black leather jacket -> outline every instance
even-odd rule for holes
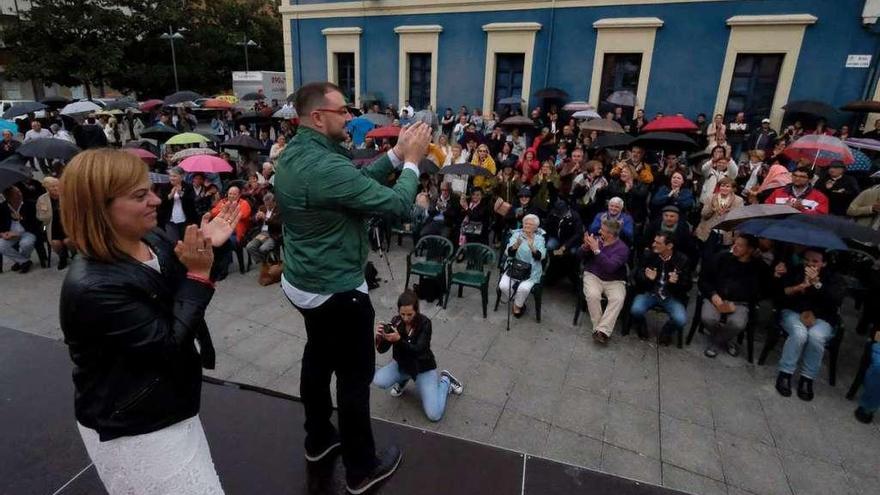
[[[416,320],[413,333],[407,337],[404,329],[405,325],[400,316],[395,316],[390,323],[401,336],[400,340],[393,344],[385,340],[378,343],[378,350],[381,354],[393,347],[393,358],[397,362],[400,371],[414,378],[420,373],[437,368],[435,357],[430,349],[432,329],[431,320],[420,313],[415,316]]]
[[[168,238],[154,230],[143,239],[157,255],[161,268],[161,274],[133,259],[108,264],[79,256],[72,264],[63,283],[60,299],[61,327],[74,365],[75,415],[80,424],[98,431],[101,441],[156,431],[196,415],[199,411],[202,367],[214,368],[214,351],[203,315],[215,291],[209,286],[186,278],[186,268],[178,261]],[[195,345],[199,340],[200,354]]]

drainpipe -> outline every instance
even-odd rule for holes
[[[555,21],[555,8],[556,0],[552,0],[551,8],[550,21],[550,26],[548,35],[549,37],[548,44],[546,61],[545,66],[545,71],[544,82],[543,87],[547,87],[549,78],[549,70],[551,62],[552,54],[553,37],[554,33]]]

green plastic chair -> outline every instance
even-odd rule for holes
[[[407,267],[405,288],[409,288],[410,275],[418,275],[420,280],[427,278],[439,280],[443,291],[441,298],[448,292],[447,267],[451,260],[454,248],[452,242],[441,236],[429,235],[421,238],[411,252],[407,255],[406,262]]]
[[[479,243],[466,243],[457,250],[454,261],[448,264],[447,278],[449,285],[443,306],[446,309],[453,285],[458,285],[458,297],[462,298],[464,286],[481,289],[483,317],[487,318],[488,290],[492,267],[495,261],[495,254],[489,246]],[[464,265],[464,271],[453,271],[453,266],[459,259]]]

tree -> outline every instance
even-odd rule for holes
[[[174,91],[173,74],[169,42],[159,38],[165,31],[186,28],[183,39],[175,42],[180,88],[211,94],[231,87],[231,71],[245,69],[243,48],[235,44],[245,36],[255,41],[260,47],[249,51],[250,65],[255,70],[283,70],[281,23],[276,0],[221,0],[184,2],[165,0],[34,0],[30,11],[23,13],[21,22],[12,24],[3,36],[12,58],[7,68],[7,76],[24,80],[31,79],[71,86],[83,84],[90,99],[93,85],[106,84],[125,93],[135,93],[140,97],[161,97]]]
[[[23,80],[30,79],[70,86],[83,84],[90,99],[92,86],[101,83],[118,71],[123,69],[123,51],[129,39],[128,30],[133,19],[124,12],[126,1],[96,0],[33,0],[31,10],[21,12],[20,22],[12,23],[4,33],[4,41],[11,50],[12,58],[6,69],[8,76]]]

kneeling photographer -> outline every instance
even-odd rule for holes
[[[450,392],[459,395],[463,392],[463,386],[447,369],[438,373],[435,359],[430,347],[432,329],[431,320],[419,312],[419,299],[413,291],[406,290],[399,297],[397,303],[398,315],[393,317],[390,323],[378,322],[376,330],[376,344],[378,352],[384,353],[393,348],[393,360],[375,372],[373,383],[382,389],[390,389],[390,394],[395,397],[402,395],[404,387],[411,380],[415,381],[426,416],[431,421],[439,421],[444,414],[447,396]]]

